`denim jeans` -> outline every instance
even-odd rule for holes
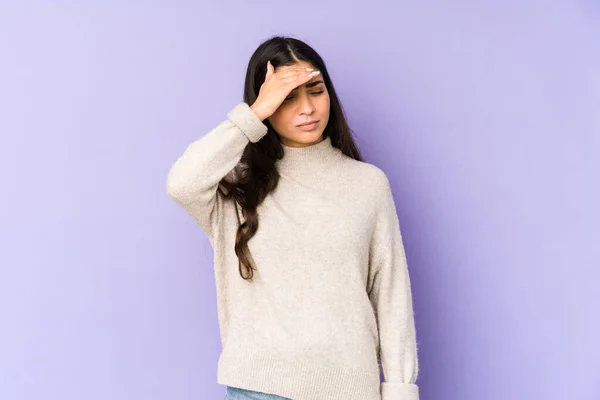
[[[270,394],[254,391],[233,387],[227,386],[227,390],[225,399],[228,400],[292,400],[290,399],[272,394]]]

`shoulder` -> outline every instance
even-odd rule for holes
[[[390,210],[395,210],[393,194],[388,176],[382,169],[375,165],[364,161],[360,161],[344,156],[343,163],[343,170],[345,171],[336,178],[341,185],[342,191],[350,201],[360,203],[362,208],[372,214],[386,213]]]
[[[360,186],[366,191],[368,191],[378,196],[390,193],[390,182],[386,173],[382,169],[375,165],[364,161],[359,161],[342,154],[344,170],[347,172],[347,176],[350,176],[353,182]]]

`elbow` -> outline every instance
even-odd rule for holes
[[[176,169],[172,169],[169,173],[166,180],[166,194],[180,204],[184,205],[195,202],[201,201],[210,191],[205,179],[197,176],[191,176],[187,174],[182,174]]]
[[[169,173],[166,180],[166,192],[168,196],[180,203],[185,203],[187,195],[188,190],[186,189],[187,185],[181,180],[176,172],[172,169]]]

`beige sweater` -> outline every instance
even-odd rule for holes
[[[190,144],[170,170],[167,181],[167,193],[190,214],[208,236],[214,251],[214,269],[222,350],[218,363],[218,383],[277,395],[297,400],[418,400],[419,392],[416,382],[418,371],[417,347],[410,282],[398,219],[388,179],[383,171],[375,166],[349,158],[333,146],[329,137],[319,143],[303,148],[284,147],[285,157],[275,163],[281,176],[278,186],[258,208],[259,229],[248,245],[257,268],[252,283],[241,278],[234,249],[235,234],[238,224],[233,200],[225,200],[217,191],[218,182],[237,165],[247,144],[259,141],[267,132],[267,128],[245,102],[231,109],[226,119],[201,138]],[[386,378],[381,384],[379,362]]]

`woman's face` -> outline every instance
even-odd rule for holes
[[[271,125],[279,135],[281,142],[289,147],[302,147],[314,144],[321,141],[323,132],[328,123],[330,110],[330,98],[321,74],[313,77],[306,83],[292,90],[273,115],[267,118]],[[300,61],[295,66],[303,68],[316,68],[305,61]],[[316,125],[303,128],[299,125],[311,121],[318,121]]]

